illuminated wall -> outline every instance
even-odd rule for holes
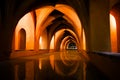
[[[110,24],[111,38],[111,51],[114,52],[120,52],[120,44],[119,46],[120,42],[120,10],[119,12],[120,8],[120,3],[116,3],[118,4],[115,3],[111,5],[113,6],[112,7],[110,11]]]
[[[112,52],[117,52],[117,35],[116,22],[115,18],[111,13],[110,15],[110,29],[111,41],[111,46]]]
[[[55,36],[53,36],[50,42],[50,49],[54,49],[55,47],[55,42],[54,44]]]
[[[31,14],[32,13],[28,13],[20,19],[16,27],[15,32],[15,50],[19,50],[20,46],[19,48],[20,44],[21,41],[18,39],[20,39],[19,36],[20,36],[19,31],[22,29],[24,29],[26,34],[26,42],[25,40],[26,44],[25,43],[26,47],[25,50],[31,50],[32,49],[33,51],[34,47],[34,26],[35,28],[34,24],[34,20]],[[21,34],[21,36],[22,36],[22,35]]]
[[[47,39],[48,41],[47,32],[46,30],[45,30],[40,37],[39,42],[39,49],[48,49],[48,44]]]
[[[82,29],[82,38],[83,50],[86,50],[86,38],[84,29]]]

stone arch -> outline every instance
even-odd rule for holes
[[[42,32],[43,31],[45,30],[42,30],[46,28],[44,28],[45,26],[43,28],[43,24],[49,15],[53,10],[57,10],[64,14],[66,16],[64,18],[69,22],[70,22],[75,29],[75,31],[77,35],[77,36],[79,39],[80,41],[81,37],[81,26],[82,28],[80,20],[78,16],[73,8],[67,5],[63,4],[56,4],[55,7],[51,6],[45,6],[39,9],[38,11],[42,13],[39,14],[41,15],[37,17],[39,17],[37,21],[36,32],[36,47],[40,36]],[[36,49],[37,51],[37,46]],[[50,24],[49,22],[48,24]],[[69,14],[70,13],[72,14]],[[40,19],[42,20],[39,20]]]
[[[76,45],[74,41],[69,41],[69,43],[67,45],[67,49],[77,49]]]
[[[61,41],[60,50],[64,50],[67,49],[67,46],[72,40],[76,45],[77,43],[76,39],[71,36],[67,36]]]
[[[72,36],[74,41],[75,40],[76,43],[79,44],[77,35],[69,29],[61,29],[57,31],[53,36],[55,37],[51,39],[51,42],[50,42],[50,47],[53,46],[53,44],[54,44],[54,48],[55,50],[57,49],[58,50],[60,48],[60,49],[64,49],[64,48],[61,48],[61,46],[64,46],[60,44],[63,44],[65,41],[64,41],[64,36],[63,35],[65,35],[65,31],[68,31]],[[54,43],[51,43],[54,40]],[[62,40],[63,39],[63,40]],[[63,41],[63,42],[62,41]],[[77,45],[78,46],[78,45]]]
[[[55,7],[55,9],[63,13],[64,14],[65,14],[64,18],[69,22],[70,22],[75,29],[77,34],[78,34],[79,41],[81,37],[81,33],[82,27],[81,22],[77,14],[73,8],[67,5],[61,4],[57,4]]]
[[[20,34],[18,34],[21,29],[24,29],[26,33],[26,50],[33,50],[34,48],[34,35],[35,25],[34,21],[33,14],[34,13],[30,12],[25,15],[19,20],[17,25],[16,26],[14,36],[14,42],[13,42],[15,46],[14,49],[15,50],[19,50],[18,46],[18,42],[19,38],[18,39],[19,35]]]

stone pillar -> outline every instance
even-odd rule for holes
[[[14,33],[11,27],[11,30],[9,27],[3,26],[2,27],[4,28],[0,28],[0,61],[1,59],[5,60],[3,59],[8,59],[12,50],[12,45],[13,33]]]
[[[110,33],[109,18],[109,0],[90,0],[89,14],[90,18],[90,51],[111,51],[110,40]]]

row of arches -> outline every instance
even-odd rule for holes
[[[72,43],[76,44],[74,46],[79,49],[85,49],[85,35],[84,30],[81,24],[79,17],[73,8],[67,5],[61,4],[57,4],[54,6],[47,6],[41,7],[35,10],[28,13],[23,17],[20,19],[15,29],[15,33],[13,47],[14,45],[14,50],[33,50],[37,51],[40,49],[54,50],[57,51],[66,49],[70,48],[67,46],[70,45]],[[33,12],[35,13],[33,16]],[[83,43],[84,41],[84,45]],[[37,17],[34,17],[35,16]]]
[[[75,43],[77,49],[82,49],[86,50],[86,36],[85,32],[84,27],[81,23],[80,19],[75,10],[71,7],[67,5],[63,4],[57,4],[54,6],[44,6],[37,9],[28,13],[22,18],[19,21],[16,27],[15,32],[14,40],[13,45],[14,50],[36,50],[36,51],[40,49],[49,49],[60,50],[67,49],[68,47],[71,43]],[[111,51],[114,52],[119,52],[120,47],[118,44],[120,43],[119,34],[119,20],[120,22],[119,15],[119,9],[117,4],[117,7],[113,7],[110,11],[110,25],[111,47]],[[36,14],[33,14],[34,13]]]

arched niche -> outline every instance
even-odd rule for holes
[[[21,29],[19,32],[19,39],[17,40],[19,40],[18,44],[19,42],[19,50],[25,50],[26,48],[26,33],[24,29]]]

